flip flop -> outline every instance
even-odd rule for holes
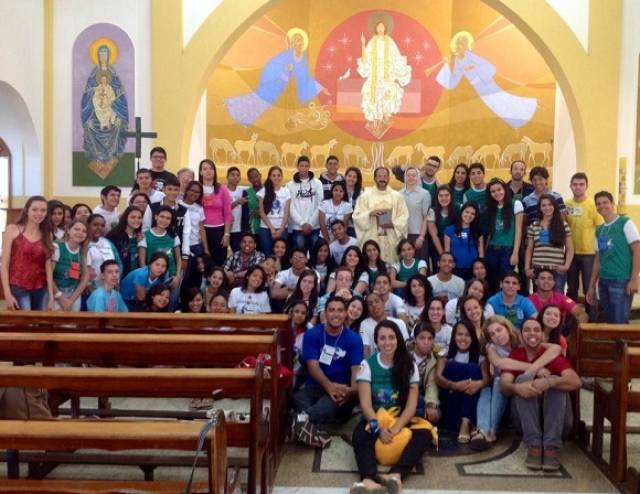
[[[384,477],[380,476],[380,482],[387,490],[388,494],[399,494],[401,491],[401,481],[394,477]]]
[[[384,485],[377,488],[368,489],[363,482],[355,482],[350,489],[350,494],[387,494],[387,489]]]

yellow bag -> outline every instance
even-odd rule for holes
[[[425,419],[418,417],[414,417],[410,423],[410,427],[403,427],[393,439],[391,443],[385,444],[378,438],[375,443],[375,455],[379,464],[385,466],[391,466],[397,463],[404,449],[412,438],[412,429],[428,429],[431,433],[433,442],[438,448],[438,429]],[[400,413],[400,409],[397,407],[389,409],[380,408],[375,415],[380,429],[393,427]],[[368,424],[365,430],[369,431]]]

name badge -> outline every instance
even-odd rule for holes
[[[609,240],[607,236],[598,236],[597,239],[598,251],[601,252],[607,251],[609,247]]]
[[[466,240],[470,237],[469,236],[468,232],[464,231],[462,231],[461,234],[461,238],[462,240]]]
[[[326,365],[331,365],[336,349],[333,346],[325,344],[322,349],[321,354],[319,360],[320,363]]]
[[[541,229],[539,235],[539,241],[542,243],[546,243],[546,244],[550,243],[550,231],[547,229]]]
[[[79,262],[76,262],[72,261],[70,263],[68,275],[70,279],[77,280],[79,280],[81,275],[81,267]]]

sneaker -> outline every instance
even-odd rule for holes
[[[320,429],[308,420],[304,422],[300,422],[295,426],[296,437],[298,441],[311,447],[323,449],[327,448],[331,443],[331,438],[327,432]]]
[[[549,448],[544,448],[544,455],[542,465],[542,469],[545,471],[556,471],[560,469],[561,465],[558,457],[559,455],[559,449],[553,447]]]
[[[535,470],[539,470],[542,468],[542,464],[543,456],[541,448],[528,448],[527,455],[525,462],[525,466],[530,469]]]

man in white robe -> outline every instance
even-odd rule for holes
[[[407,237],[409,213],[404,197],[398,192],[388,187],[391,172],[386,168],[377,168],[374,173],[375,188],[368,189],[359,197],[352,217],[360,247],[368,240],[373,239],[379,244],[383,261],[390,263],[397,262],[396,246],[401,239]]]

